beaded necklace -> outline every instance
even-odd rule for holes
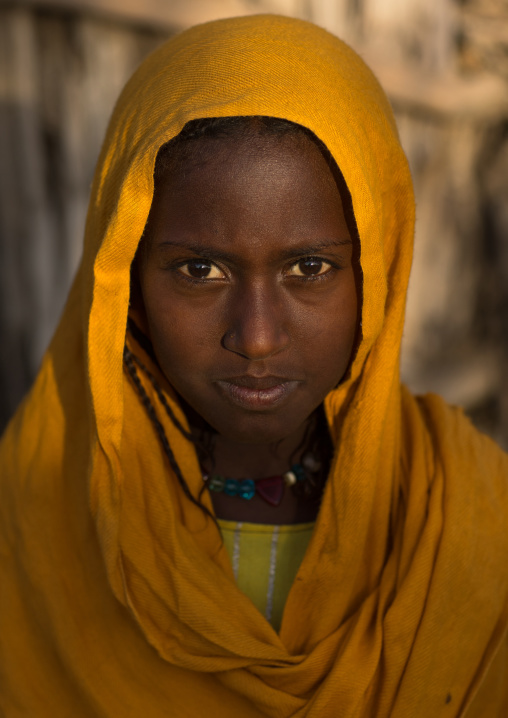
[[[289,470],[283,474],[271,476],[255,480],[249,478],[239,479],[232,478],[213,473],[214,474],[203,473],[203,480],[210,491],[223,492],[229,496],[250,500],[257,494],[265,501],[272,506],[278,506],[282,499],[285,487],[297,487],[308,490],[308,494],[313,492],[315,484],[315,479],[314,475],[318,473],[321,467],[320,463],[312,454],[308,453],[303,458],[301,464],[293,464]]]

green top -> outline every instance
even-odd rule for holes
[[[279,526],[220,520],[218,522],[221,529],[225,546],[229,554],[238,587],[243,591],[277,631],[280,629],[284,606],[291,586],[296,576],[312,534],[314,523],[309,523]]]

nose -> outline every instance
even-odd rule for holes
[[[290,341],[283,303],[276,288],[269,288],[263,283],[256,286],[247,286],[241,287],[232,299],[230,308],[228,328],[223,337],[222,343],[225,348],[250,360],[255,361],[264,360],[286,348]]]

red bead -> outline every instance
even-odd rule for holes
[[[282,499],[284,492],[284,488],[285,484],[282,476],[274,476],[265,478],[256,481],[256,491],[266,502],[273,506],[278,506]]]

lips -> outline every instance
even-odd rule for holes
[[[276,407],[282,403],[288,396],[294,392],[301,382],[296,380],[272,376],[263,377],[245,376],[216,381],[217,386],[222,394],[233,403],[248,410],[260,411]]]

